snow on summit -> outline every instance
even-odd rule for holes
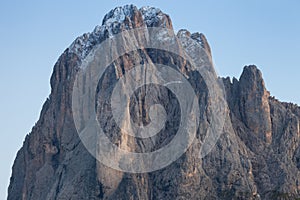
[[[124,5],[126,6],[117,7],[113,9],[104,16],[101,26],[96,26],[92,33],[86,33],[79,37],[70,45],[69,50],[70,53],[75,53],[82,61],[86,57],[94,45],[101,43],[106,37],[111,37],[115,34],[113,31],[115,27],[124,22],[126,16],[132,17],[133,13],[138,11],[141,12],[143,18],[146,26],[151,26],[155,22],[162,19],[162,16],[165,15],[160,9],[152,7],[146,6],[139,9],[133,5]]]

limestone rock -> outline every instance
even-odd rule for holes
[[[47,200],[82,199],[93,200],[110,199],[292,199],[300,198],[300,159],[299,130],[300,108],[296,105],[281,102],[271,97],[265,87],[261,72],[254,66],[246,66],[239,80],[220,79],[224,84],[228,105],[223,133],[210,153],[204,158],[199,157],[200,145],[193,145],[175,162],[163,169],[148,173],[135,174],[122,172],[109,168],[98,162],[85,148],[78,136],[73,119],[72,110],[72,92],[75,76],[81,70],[80,65],[96,45],[122,31],[140,27],[163,27],[172,29],[172,23],[169,16],[156,8],[146,7],[139,9],[132,5],[114,8],[104,17],[102,25],[96,27],[92,33],[88,33],[76,39],[60,57],[55,65],[51,79],[51,93],[44,105],[39,119],[30,134],[26,136],[23,146],[19,151],[14,163],[8,194],[8,200],[30,200],[43,199]],[[98,119],[113,143],[126,146],[135,152],[145,152],[155,150],[168,143],[176,133],[180,117],[177,103],[172,95],[164,88],[153,87],[151,93],[152,101],[162,103],[168,110],[169,120],[164,130],[155,140],[147,139],[142,140],[124,135],[113,123],[111,109],[107,104],[115,84],[133,65],[145,62],[167,64],[185,76],[192,85],[199,100],[200,118],[200,126],[196,138],[200,141],[210,122],[210,103],[208,87],[203,77],[183,59],[167,52],[150,49],[143,49],[123,55],[110,66],[98,84],[96,108]],[[198,42],[208,57],[201,57],[207,64],[206,70],[212,70],[211,51],[208,43],[203,34],[197,33],[192,34],[186,30],[180,30],[177,35],[186,50],[197,56],[188,38]],[[145,104],[137,104],[145,100],[145,91],[152,88],[144,87],[130,102],[132,111],[137,110],[139,114],[131,116],[138,123],[149,123],[149,111]]]

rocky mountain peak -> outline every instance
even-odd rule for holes
[[[246,125],[257,135],[268,143],[270,143],[272,139],[271,127],[270,108],[268,99],[271,94],[266,90],[264,81],[261,73],[255,65],[250,65],[245,67],[239,81],[240,89],[240,99],[241,113],[242,117],[244,117]]]
[[[203,33],[195,32],[197,33],[193,33],[191,36],[191,38],[195,40],[200,43],[203,48],[206,49],[210,56],[211,54],[211,49],[207,40],[204,34]]]
[[[110,103],[113,90],[124,74],[130,71],[134,66],[149,63],[168,65],[187,80],[197,96],[199,107],[199,125],[194,142],[182,156],[166,167],[149,173],[129,173],[110,168],[95,159],[88,151],[79,137],[74,121],[72,105],[72,94],[76,77],[80,70],[79,66],[96,45],[122,31],[142,27],[163,27],[173,29],[170,17],[157,8],[149,7],[138,8],[132,5],[126,5],[112,10],[106,14],[101,25],[96,26],[94,30],[77,38],[56,62],[51,79],[51,93],[44,105],[39,120],[25,139],[23,146],[19,151],[14,163],[8,194],[8,200],[65,199],[91,199],[95,200],[120,199],[240,199],[256,200],[261,199],[296,199],[300,197],[300,108],[294,105],[284,103],[269,97],[260,70],[254,65],[246,66],[239,80],[234,78],[232,83],[229,78],[223,79],[227,97],[225,124],[221,136],[206,157],[200,158],[199,154],[203,140],[212,121],[212,102],[209,95],[209,85],[201,74],[180,56],[164,51],[148,48],[122,55],[109,66],[98,82],[95,103],[96,116],[111,143],[130,152],[142,153],[155,151],[163,146],[168,146],[175,137],[180,125],[181,113],[180,104],[173,93],[161,86],[143,87],[137,90],[125,104],[130,105],[129,114],[133,113],[132,120],[139,124],[148,124],[152,120],[149,106],[145,102],[161,105],[166,110],[167,120],[160,133],[150,138],[136,138],[123,132],[113,119],[113,113]],[[204,63],[204,73],[213,69],[210,46],[202,33],[191,33],[187,30],[180,30],[177,34],[177,38],[182,44],[182,50]],[[159,73],[155,67],[149,77],[152,79],[152,75],[169,75]],[[167,43],[162,33],[156,40]],[[187,99],[191,97],[183,90],[180,95]],[[85,113],[86,106],[82,107],[74,112]],[[194,118],[194,113],[186,113]],[[138,73],[134,78],[140,80]],[[127,127],[127,122],[122,125]],[[126,159],[120,156],[120,160]]]
[[[270,144],[272,140],[272,127],[271,123],[269,99],[270,93],[266,90],[265,85],[261,71],[254,65],[250,65],[244,67],[243,71],[239,79],[233,78],[232,84],[229,78],[224,79],[224,84],[227,89],[227,93],[228,103],[231,108],[231,110],[246,126],[255,136],[259,138],[267,144]]]
[[[122,23],[124,22],[126,18],[128,18],[132,20],[137,13],[141,16],[143,20],[148,27],[153,27],[155,22],[156,23],[163,25],[165,23],[164,18],[169,18],[167,14],[163,13],[160,9],[153,7],[147,6],[141,7],[139,10],[136,6],[132,5],[124,5],[126,6],[117,7],[113,9],[105,15],[104,20],[103,18],[102,26],[108,26],[112,24],[113,23]],[[170,20],[169,22],[166,23],[170,23]]]
[[[102,25],[97,25],[91,33],[86,33],[79,37],[70,45],[69,50],[70,53],[75,53],[81,61],[87,56],[90,51],[95,45],[100,43],[106,39],[124,30],[129,30],[135,28],[139,28],[144,26],[151,27],[161,27],[166,28],[173,29],[172,22],[169,16],[161,11],[160,9],[148,6],[143,7],[139,9],[133,5],[124,5],[126,6],[117,7],[113,9],[104,16],[102,23]]]
[[[211,50],[207,40],[203,33],[196,32],[194,33],[190,33],[188,30],[184,29],[180,29],[177,34],[178,37],[180,38],[184,37],[188,37],[194,40],[200,44],[202,48],[203,48],[207,50],[209,54],[211,54]]]
[[[102,22],[102,26],[106,25],[107,26],[113,23],[120,23],[124,22],[126,16],[131,18],[134,14],[134,13],[139,11],[138,10],[136,6],[132,5],[124,5],[126,6],[118,7],[117,7],[113,9],[105,15]]]
[[[247,87],[243,89],[250,90],[257,90],[255,91],[264,93],[265,89],[266,91],[265,85],[261,71],[254,65],[250,65],[244,67],[243,71],[239,80],[243,85],[247,85]]]

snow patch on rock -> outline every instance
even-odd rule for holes
[[[133,11],[138,9],[134,6],[132,5],[126,5],[122,7],[117,7],[109,12],[110,13],[106,14],[103,20],[102,25],[105,26],[109,26],[113,23],[120,23],[124,22],[126,16],[131,16]]]
[[[160,9],[152,7],[146,6],[139,9],[133,5],[126,5],[121,7],[117,7],[106,14],[103,19],[101,26],[97,25],[91,33],[86,33],[79,37],[70,45],[69,49],[69,53],[74,53],[79,57],[81,61],[87,56],[94,46],[100,43],[106,39],[112,37],[120,31],[121,26],[124,22],[127,17],[131,19],[135,12],[140,12],[146,26],[151,27],[154,25],[160,24],[159,26],[165,27],[168,19],[164,13]],[[130,29],[130,27],[125,27],[126,29]],[[164,36],[163,32],[161,36]]]
[[[151,25],[156,18],[161,18],[162,13],[163,14],[160,9],[152,7],[146,6],[143,7],[139,9],[141,10],[138,11],[140,11],[147,26],[151,26]]]

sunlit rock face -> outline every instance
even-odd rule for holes
[[[224,130],[211,152],[203,158],[199,158],[200,144],[193,145],[177,160],[165,168],[150,173],[126,173],[109,168],[97,161],[87,150],[78,136],[72,114],[72,93],[74,81],[82,63],[96,45],[125,30],[147,27],[159,27],[173,29],[170,17],[157,8],[145,7],[139,9],[131,4],[113,9],[104,17],[102,25],[96,26],[93,31],[77,38],[60,57],[55,65],[51,79],[51,94],[44,104],[39,120],[25,140],[23,146],[19,151],[14,163],[8,195],[8,200],[32,200],[43,199],[47,200],[80,199],[189,199],[278,199],[282,198],[291,199],[300,197],[300,163],[299,128],[300,108],[295,105],[281,102],[270,96],[265,87],[262,74],[256,66],[246,66],[239,80],[214,77],[224,84],[227,100]],[[141,152],[154,151],[169,143],[175,136],[180,124],[180,109],[175,96],[165,88],[157,86],[141,88],[128,103],[133,114],[132,119],[137,123],[148,125],[151,121],[147,104],[152,103],[160,103],[167,111],[168,121],[158,136],[148,139],[139,139],[129,136],[121,131],[122,127],[117,127],[112,119],[112,110],[108,105],[113,88],[119,79],[134,66],[144,63],[153,63],[171,66],[185,77],[193,87],[199,103],[199,128],[196,135],[196,140],[202,140],[209,125],[211,103],[208,88],[204,79],[183,57],[155,49],[141,49],[122,56],[109,66],[98,84],[95,105],[98,120],[113,144],[130,151]],[[195,57],[191,40],[195,41],[206,54],[207,70],[212,70],[211,50],[205,36],[200,33],[191,33],[186,30],[181,30],[176,34],[178,40],[182,45],[182,53],[186,51]],[[165,42],[167,38],[163,35],[157,41]],[[125,49],[132,45],[130,41],[126,41]],[[136,39],[145,35],[135,35]]]

